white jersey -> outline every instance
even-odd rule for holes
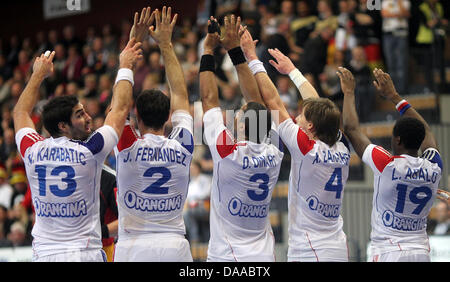
[[[79,250],[102,249],[100,217],[100,178],[104,161],[117,143],[118,137],[114,129],[109,126],[103,126],[93,133],[86,142],[74,141],[64,137],[43,139],[33,128],[23,128],[16,133],[16,143],[24,161],[36,217],[32,232],[34,257],[38,259],[40,257]]]
[[[140,138],[129,125],[126,125],[124,131],[115,151],[117,159],[117,175],[118,193],[117,197],[119,216],[119,241],[126,239],[151,235],[153,233],[175,233],[185,235],[185,228],[182,213],[188,190],[190,167],[194,145],[193,144],[193,119],[187,112],[177,111],[172,116],[173,129],[169,137],[150,134],[146,134]]]
[[[421,157],[413,157],[408,155],[394,156],[381,147],[371,144],[366,149],[363,155],[363,161],[374,171],[374,191],[371,221],[372,225],[371,240],[371,253],[375,255],[391,251],[405,251],[413,249],[429,249],[428,237],[426,231],[427,218],[435,198],[442,171],[442,162],[438,151],[432,148],[426,149]]]
[[[331,147],[319,140],[311,140],[303,130],[289,118],[279,125],[279,132],[280,136],[290,152],[292,161],[289,182],[288,204],[289,224],[289,239],[288,260],[306,260],[310,259],[314,261],[348,259],[346,237],[343,231],[343,220],[340,214],[344,192],[344,187],[348,178],[350,154],[348,144],[344,136],[340,132],[340,139]],[[328,252],[320,252],[326,255],[321,257],[318,254],[322,249]]]
[[[208,261],[274,261],[274,238],[268,215],[273,190],[277,182],[282,159],[284,154],[277,146],[279,139],[278,135],[272,137],[277,139],[273,144],[248,142],[236,143],[224,125],[222,113],[220,108],[214,108],[204,113],[205,138],[209,146],[214,163],[213,180],[211,191],[210,232],[210,240],[208,250]]]

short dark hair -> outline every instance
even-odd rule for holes
[[[263,140],[269,133],[271,129],[271,124],[272,122],[270,110],[269,112],[266,107],[256,102],[249,102],[243,109],[244,118],[245,126],[245,139],[260,144]],[[251,126],[255,127],[255,124],[251,117],[256,118],[256,136],[253,136],[253,134],[250,134],[251,130]],[[251,111],[255,113],[255,116],[248,116]],[[264,120],[264,116],[266,116],[266,120]]]
[[[137,112],[140,118],[146,127],[148,127],[157,130],[161,129],[167,121],[169,117],[170,111],[170,99],[161,91],[157,89],[153,89],[151,90],[144,90],[138,97],[136,101],[136,106]]]
[[[425,137],[426,132],[425,131],[425,127],[423,123],[419,120],[415,118],[409,117],[402,117],[397,120],[393,129],[393,137],[400,137],[400,141],[406,149],[415,150],[419,150],[420,147]]]
[[[71,118],[73,109],[79,102],[78,98],[72,95],[70,96],[63,96],[55,98],[51,100],[44,106],[42,114],[43,124],[46,129],[52,137],[60,136],[60,130],[58,126],[60,122],[64,122],[71,125]]]
[[[304,100],[303,104],[304,112],[305,119],[313,124],[316,137],[320,140],[325,143],[331,147],[337,142],[340,125],[340,112],[336,105],[330,100],[325,98],[310,98]]]

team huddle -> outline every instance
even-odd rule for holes
[[[397,92],[389,75],[378,69],[374,70],[374,86],[380,94],[393,103],[401,116],[395,124],[392,137],[392,154],[385,149],[371,143],[361,130],[355,107],[355,81],[351,72],[342,67],[338,72],[344,97],[342,114],[334,103],[319,96],[314,88],[289,59],[277,49],[268,51],[274,59],[268,62],[282,74],[288,75],[299,91],[303,100],[302,113],[294,119],[290,116],[256,52],[256,42],[237,16],[225,17],[222,29],[215,18],[210,18],[199,69],[200,94],[203,110],[203,135],[211,153],[214,165],[211,195],[210,232],[207,261],[214,262],[275,261],[275,241],[268,215],[273,190],[277,182],[285,148],[290,151],[291,159],[288,196],[288,261],[349,261],[348,250],[341,212],[345,187],[348,178],[351,146],[356,153],[374,172],[374,192],[372,214],[371,252],[373,261],[430,261],[426,220],[437,194],[442,171],[442,162],[435,139],[426,121]],[[182,215],[190,177],[189,170],[194,151],[193,131],[194,122],[189,110],[188,93],[183,72],[172,45],[172,34],[178,15],[172,16],[171,7],[153,11],[148,7],[135,15],[129,42],[120,55],[120,66],[115,83],[110,109],[103,126],[92,133],[91,124],[92,120],[76,97],[65,96],[52,99],[46,104],[42,113],[44,126],[51,137],[45,138],[37,133],[30,115],[37,102],[39,85],[53,72],[54,52],[36,58],[30,80],[16,104],[13,115],[18,149],[24,161],[36,214],[33,230],[33,262],[77,261],[105,261],[101,238],[99,191],[102,166],[107,156],[114,150],[116,156],[118,223],[118,237],[113,260],[122,262],[143,261],[193,261]],[[215,48],[225,48],[237,72],[241,91],[246,103],[235,116],[234,133],[226,126],[219,101],[214,54]],[[156,89],[143,91],[133,102],[133,74],[138,60],[142,59],[142,43],[149,35],[155,40],[160,49],[170,90],[168,94]],[[172,130],[166,138],[164,128],[170,118]],[[137,120],[129,118],[133,109]]]

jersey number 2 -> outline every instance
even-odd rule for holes
[[[168,194],[168,187],[162,187],[162,185],[166,184],[171,178],[171,173],[169,169],[165,167],[152,167],[148,169],[144,172],[144,177],[151,177],[155,174],[161,174],[161,178],[160,178],[149,186],[144,190],[142,191],[143,193],[154,194]]]

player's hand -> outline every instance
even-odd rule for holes
[[[394,98],[398,96],[398,94],[396,90],[393,82],[389,74],[386,73],[381,70],[376,68],[373,72],[375,79],[373,83],[379,94],[384,97],[392,101]]]
[[[343,90],[344,95],[354,95],[354,92],[356,84],[353,74],[347,69],[343,67],[339,67],[338,70],[337,74],[340,79],[341,86],[342,92]]]
[[[296,68],[290,59],[285,55],[278,49],[277,48],[275,49],[268,49],[269,54],[276,59],[276,61],[272,60],[269,60],[269,62],[276,70],[282,74],[288,75],[291,72],[296,69]]]
[[[229,18],[227,17],[224,18],[224,28],[225,26],[224,35],[222,39],[221,37],[221,43],[224,48],[228,51],[234,48],[239,47],[240,47],[240,39],[244,32],[245,32],[246,28],[241,28],[241,18],[239,17],[236,19],[234,15],[231,15]]]
[[[143,8],[139,19],[139,14],[140,13],[136,12],[134,18],[134,23],[130,33],[130,39],[134,37],[134,39],[135,37],[137,42],[142,42],[147,39],[147,38],[149,34],[149,28],[152,24],[153,23],[155,14],[151,13],[151,9],[152,8],[148,7],[147,8]]]
[[[150,34],[153,39],[157,42],[160,48],[170,46],[172,37],[173,30],[177,20],[178,14],[176,14],[172,19],[171,11],[171,7],[167,8],[164,6],[161,13],[157,10],[155,10],[155,16],[156,30],[152,25],[149,29]]]
[[[217,31],[214,33],[207,33],[204,43],[204,53],[207,54],[213,55],[216,48],[220,43],[220,37]],[[208,26],[210,26],[211,25],[213,21],[217,23],[217,20],[213,17],[211,16],[210,20],[208,20]]]
[[[252,36],[248,30],[245,30],[241,38],[240,42],[241,48],[247,60],[247,61],[251,62],[250,61],[258,59],[257,55],[256,54],[256,45],[258,41],[259,40],[253,40]]]
[[[438,199],[443,201],[447,203],[449,206],[450,204],[450,192],[439,189],[437,191],[437,197]]]
[[[43,53],[41,56],[36,58],[34,63],[33,66],[33,74],[43,80],[52,74],[54,70],[53,61],[55,55],[55,51],[52,51],[48,57]]]
[[[138,60],[139,60],[143,59],[142,50],[141,48],[142,44],[141,42],[136,42],[136,38],[132,38],[128,43],[127,45],[120,55],[120,68],[126,68],[131,69],[133,70]]]

